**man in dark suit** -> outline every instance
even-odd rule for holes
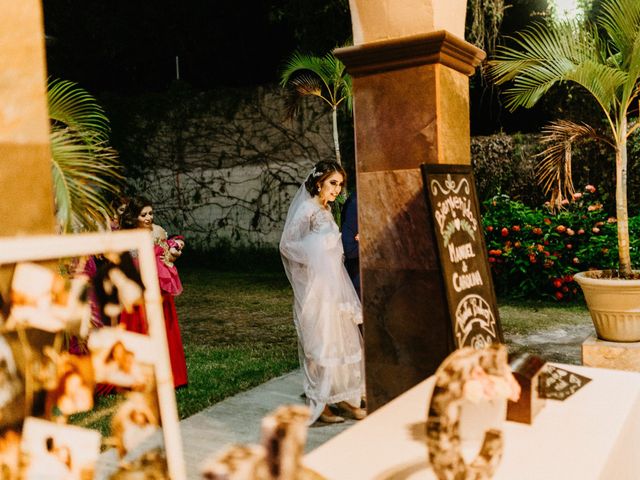
[[[357,197],[354,191],[346,200],[342,212],[342,240],[345,257],[345,266],[348,273],[357,293],[361,298],[360,287],[359,254],[358,233],[357,202]]]

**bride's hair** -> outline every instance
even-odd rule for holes
[[[341,165],[334,161],[321,161],[315,165],[305,182],[305,186],[311,197],[319,195],[319,190],[318,186],[322,184],[326,179],[334,173],[339,173],[342,175],[345,185],[347,179],[345,171]]]

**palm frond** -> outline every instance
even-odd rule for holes
[[[322,95],[316,95],[329,103],[332,109],[345,99],[340,95],[343,93],[351,94],[351,88],[342,88],[345,81],[350,81],[348,73],[346,74],[344,64],[331,53],[326,54],[323,58],[311,55],[307,55],[297,52],[292,55],[281,73],[280,85],[283,87],[293,83],[298,78],[303,77],[305,82],[309,75],[317,77],[322,90]]]
[[[630,55],[632,56],[628,67],[626,82],[624,82],[622,94],[622,101],[625,102],[625,110],[629,107],[634,100],[638,97],[640,85],[640,35],[638,35],[632,47]]]
[[[569,73],[576,66],[567,62],[564,66],[564,72],[559,73],[559,61],[554,65],[541,63],[528,65],[528,68],[514,78],[513,82],[513,86],[507,89],[503,92],[505,99],[505,107],[512,111],[519,107],[531,108],[537,103],[544,94],[548,91],[558,82],[563,80],[565,75]]]
[[[550,202],[553,208],[560,208],[563,199],[570,197],[575,193],[571,175],[572,147],[576,142],[591,140],[602,141],[615,148],[611,140],[598,134],[593,127],[585,124],[579,124],[565,120],[560,120],[551,123],[543,129],[542,143],[547,145],[544,151],[537,155],[543,158],[536,168],[537,183],[541,185],[545,194],[551,193]]]
[[[512,110],[521,106],[530,108],[557,82],[565,81],[578,65],[587,60],[596,60],[600,55],[596,47],[597,43],[592,30],[576,22],[563,22],[556,24],[547,24],[537,23],[521,32],[518,37],[513,38],[514,47],[499,47],[496,58],[489,63],[488,74],[497,85],[513,80],[513,86],[504,92],[507,99],[506,106]]]
[[[330,79],[329,84],[332,88],[332,95],[334,103],[338,102],[339,92],[344,81],[345,73],[345,65],[336,57],[331,53],[327,53],[323,59],[322,66],[325,76]]]
[[[589,60],[585,60],[565,76],[566,80],[573,81],[581,86],[591,93],[594,98],[599,102],[605,113],[609,112],[619,100],[620,93],[628,78],[628,74],[620,69],[611,67],[607,65]]]
[[[287,62],[280,76],[280,86],[285,87],[289,81],[294,75],[306,70],[315,74],[327,85],[331,78],[325,74],[326,70],[323,64],[323,58],[311,55],[303,54],[299,52],[295,52]]]
[[[342,81],[340,93],[341,97],[345,99],[347,111],[350,113],[353,111],[353,93],[352,80],[350,75],[345,75],[343,83]]]
[[[115,151],[103,142],[87,144],[81,135],[68,128],[54,126],[50,135],[52,154],[52,169],[57,217],[64,233],[80,229],[94,230],[105,223],[105,219],[112,215],[111,208],[105,194],[118,194],[119,184],[122,179],[121,167]]]
[[[308,74],[304,74],[297,77],[290,82],[290,85],[296,90],[299,95],[304,96],[322,96],[322,86],[318,78]]]
[[[609,0],[602,3],[602,10],[598,18],[598,24],[603,27],[606,31],[617,52],[620,52],[620,58],[624,65],[634,60],[631,50],[633,45],[640,34],[640,3],[636,0]]]
[[[60,123],[80,133],[84,136],[94,136],[105,140],[109,131],[109,123],[103,109],[89,93],[73,82],[65,80],[54,79],[49,81],[48,90],[49,117],[55,123]]]
[[[322,98],[322,85],[317,77],[307,74],[302,74],[289,81],[287,88],[287,93],[285,97],[285,112],[287,118],[291,118],[298,114],[300,105],[300,101],[303,97],[310,96],[316,96]]]

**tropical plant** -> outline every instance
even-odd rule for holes
[[[498,195],[484,202],[482,218],[489,261],[496,291],[500,296],[535,297],[551,297],[557,300],[568,301],[580,296],[572,276],[577,272],[594,269],[612,269],[618,262],[616,248],[617,242],[616,219],[608,214],[603,206],[608,196],[592,185],[586,185],[570,199],[564,200],[564,209],[552,211],[547,201],[544,206],[532,208],[505,195]],[[640,258],[640,214],[630,218],[629,226],[631,234],[631,258],[636,263]]]
[[[317,97],[327,104],[332,113],[333,136],[336,161],[341,164],[338,124],[338,110],[341,105],[345,105],[348,111],[352,111],[352,88],[351,77],[346,73],[344,64],[331,53],[327,53],[324,57],[304,54],[297,52],[291,56],[281,74],[280,85],[288,90],[287,100],[287,116],[291,118],[298,113],[301,99],[308,96]]]
[[[595,21],[574,21],[538,23],[523,31],[513,39],[515,46],[499,48],[496,58],[490,64],[490,76],[499,84],[512,81],[513,85],[504,91],[507,107],[512,110],[521,106],[530,108],[558,82],[574,82],[584,88],[600,106],[606,119],[607,132],[599,133],[596,127],[576,123],[572,121],[552,122],[545,132],[549,146],[542,154],[544,158],[540,166],[540,181],[547,191],[551,190],[556,205],[573,192],[570,176],[571,146],[573,142],[589,138],[604,141],[615,149],[616,199],[619,273],[623,278],[631,275],[629,244],[627,198],[627,140],[640,125],[637,120],[629,122],[629,111],[640,92],[640,3],[636,0],[603,0]]]
[[[88,230],[97,230],[112,214],[107,197],[109,193],[117,194],[122,177],[120,164],[115,150],[108,145],[109,123],[104,111],[90,94],[73,82],[62,80],[51,80],[48,86],[48,102],[51,125],[50,136],[52,155],[52,172],[57,218],[61,231],[65,233],[79,229]]]

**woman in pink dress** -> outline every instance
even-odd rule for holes
[[[143,197],[134,197],[129,203],[122,217],[121,228],[125,229],[136,228],[142,228],[150,231],[153,239],[160,287],[162,295],[163,307],[169,352],[175,388],[186,386],[188,382],[185,356],[183,348],[174,297],[182,292],[182,286],[177,269],[173,263],[180,254],[184,242],[182,237],[176,237],[168,238],[165,229],[153,223],[153,206],[149,200]],[[140,309],[130,313],[122,313],[121,322],[126,324],[128,330],[140,333],[147,333],[148,329],[144,311]]]

